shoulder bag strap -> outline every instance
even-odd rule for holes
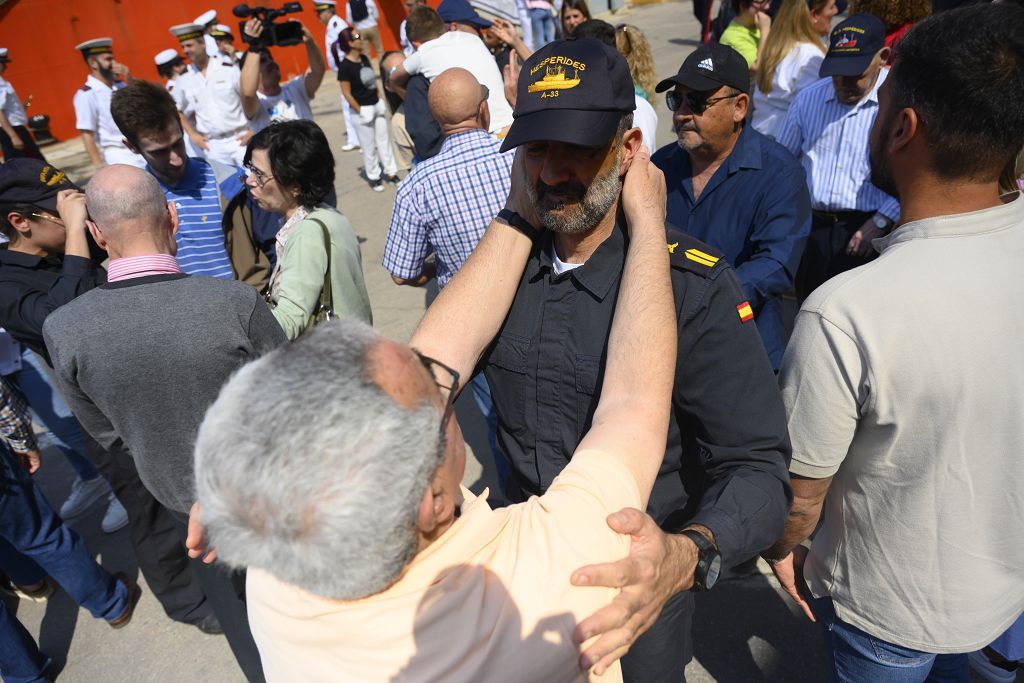
[[[324,281],[320,297],[320,307],[330,312],[331,317],[333,314],[331,276],[331,243],[330,234],[325,224],[320,220],[311,216],[306,217],[320,226],[324,239],[327,257],[327,268],[325,272]]]

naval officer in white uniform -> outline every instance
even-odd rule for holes
[[[112,38],[100,38],[79,43],[75,48],[81,52],[90,71],[84,86],[75,93],[73,100],[76,117],[76,127],[80,133],[86,150],[95,168],[112,164],[126,164],[145,169],[146,163],[141,156],[132,152],[125,146],[122,134],[114,122],[110,112],[111,96],[115,89],[122,88],[129,77],[127,68],[117,63],[112,52]]]
[[[189,69],[178,78],[172,94],[179,111],[183,113],[183,124],[196,147],[202,150],[206,158],[241,167],[246,145],[252,134],[241,103],[239,87],[240,71],[230,58],[219,53],[208,54],[204,42],[203,26],[196,24],[183,24],[172,27],[169,31],[179,39],[183,51],[191,62]]]

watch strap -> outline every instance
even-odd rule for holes
[[[698,551],[697,563],[694,569],[694,590],[706,590],[706,581],[708,570],[710,566],[710,553],[714,550],[714,546],[704,535],[693,529],[684,529],[678,533],[693,541],[697,547]]]

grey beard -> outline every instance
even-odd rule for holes
[[[592,231],[609,211],[621,193],[622,182],[618,174],[619,163],[615,163],[605,175],[596,178],[587,190],[579,205],[571,208],[563,205],[556,208],[542,209],[539,205],[534,186],[529,187],[528,191],[531,201],[534,205],[545,228],[553,232],[563,234],[583,234]]]

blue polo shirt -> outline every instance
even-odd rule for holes
[[[242,189],[237,173],[229,180],[230,187],[219,188],[214,170],[206,160],[197,158],[188,158],[185,176],[173,188],[160,182],[166,198],[170,201],[174,201],[177,208],[179,223],[178,230],[175,236],[177,244],[177,259],[183,272],[194,275],[204,275],[226,279],[233,279],[233,270],[225,245],[225,236],[222,223],[221,193],[229,198]]]
[[[774,369],[780,366],[785,345],[785,334],[781,295],[791,288],[811,225],[811,208],[804,170],[788,150],[747,125],[742,131],[731,154],[717,170],[698,199],[694,198],[689,154],[673,142],[653,154],[652,162],[665,173],[667,189],[667,222],[723,252],[733,266],[755,315],[755,321]]]

